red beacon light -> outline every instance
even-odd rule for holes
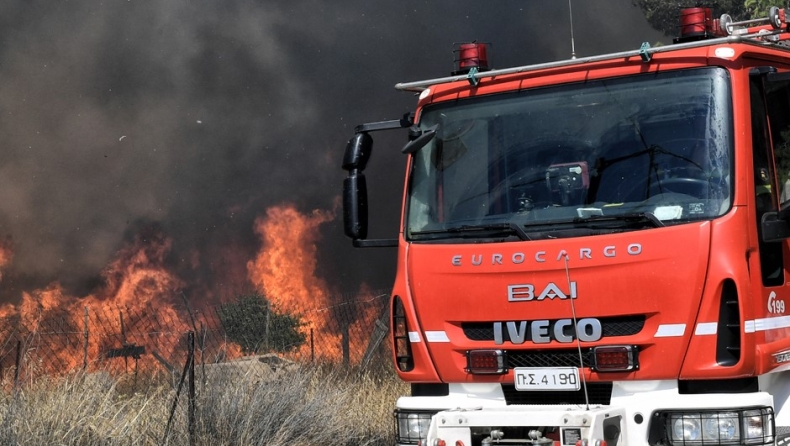
[[[721,37],[727,35],[720,28],[718,19],[714,20],[712,17],[712,9],[708,7],[695,7],[691,8],[685,8],[681,10],[680,19],[680,36],[673,41],[676,43],[686,42],[706,39],[716,37]]]
[[[764,40],[769,41],[787,40],[787,36],[782,37],[778,35],[788,32],[788,18],[785,10],[772,5],[769,10],[767,17],[741,21],[734,21],[728,14],[724,14],[718,19],[712,19],[711,7],[696,7],[682,9],[680,19],[680,37],[674,39],[674,43],[690,42],[712,38],[739,35],[758,36]]]
[[[455,44],[453,52],[455,56],[454,63],[454,70],[451,75],[458,75],[490,70],[488,58],[488,44],[475,42],[465,43]]]

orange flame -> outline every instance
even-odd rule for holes
[[[292,312],[302,310],[307,302],[313,302],[319,307],[325,307],[329,304],[326,291],[327,287],[326,283],[315,276],[316,262],[316,242],[318,238],[318,228],[321,224],[331,220],[335,217],[330,213],[317,210],[306,216],[299,213],[293,205],[268,208],[265,218],[257,218],[254,231],[262,238],[263,247],[254,261],[247,262],[250,279],[255,286],[282,308]]]
[[[317,244],[320,236],[319,226],[336,218],[334,212],[315,210],[308,214],[301,214],[292,203],[268,208],[266,216],[256,219],[255,230],[262,241],[262,247],[255,259],[248,262],[247,267],[250,280],[262,294],[280,309],[293,314],[299,314],[306,324],[302,329],[317,334],[320,338],[321,348],[312,352],[310,342],[302,346],[298,354],[303,356],[315,354],[320,359],[337,361],[343,358],[343,350],[359,350],[370,333],[362,328],[369,327],[376,315],[375,308],[367,309],[356,321],[345,327],[338,327],[331,310],[337,303],[332,301],[327,283],[316,275],[317,259]]]
[[[82,367],[86,357],[93,364],[88,367],[107,369],[107,352],[128,345],[145,345],[147,354],[156,352],[157,361],[164,362],[175,356],[183,358],[184,348],[179,342],[158,343],[150,338],[151,329],[146,318],[155,315],[157,319],[166,323],[167,331],[178,337],[195,328],[186,312],[177,310],[183,299],[181,292],[187,284],[167,267],[166,260],[173,247],[173,240],[163,233],[138,235],[119,251],[101,273],[103,286],[86,296],[72,296],[56,281],[41,289],[23,292],[18,305],[0,304],[0,322],[33,339],[42,339],[42,330],[56,322],[71,336],[57,341],[54,336],[47,341],[56,343],[47,348],[51,373]],[[268,208],[266,213],[255,221],[254,230],[263,243],[255,258],[247,262],[246,277],[224,278],[235,282],[248,281],[271,301],[280,311],[299,316],[305,324],[302,328],[305,335],[314,334],[320,341],[320,347],[310,343],[312,335],[296,354],[303,358],[313,356],[320,360],[338,361],[348,355],[350,349],[357,359],[365,346],[378,311],[375,306],[352,308],[353,318],[337,317],[343,303],[331,297],[328,283],[317,275],[317,243],[320,238],[320,226],[335,219],[335,211],[316,210],[303,215],[292,203]],[[207,361],[236,358],[243,354],[238,345],[225,345],[219,350],[203,352]],[[94,328],[88,326],[87,346],[83,333],[86,328],[85,313],[88,307],[92,321],[96,315],[103,315],[101,332],[118,334],[112,339],[100,337]],[[8,238],[0,242],[0,280],[3,271],[13,260],[13,246]],[[8,362],[9,352],[0,350],[1,370]],[[145,364],[160,367],[152,358],[147,357]],[[243,289],[246,285],[233,282],[233,289]],[[364,285],[361,294],[371,295]],[[338,320],[347,321],[345,326],[338,326]],[[97,363],[97,358],[103,358],[104,363]]]
[[[108,349],[122,347],[117,339],[108,339],[97,336],[97,327],[85,327],[85,308],[89,309],[91,319],[95,321],[99,316],[102,320],[100,334],[117,334],[124,344],[144,341],[126,337],[124,333],[146,332],[135,326],[145,322],[140,316],[150,307],[160,320],[168,321],[168,330],[177,333],[185,333],[191,329],[185,317],[173,308],[173,296],[183,286],[182,282],[165,268],[164,261],[173,243],[166,237],[138,237],[122,249],[102,273],[105,285],[96,293],[81,297],[69,295],[59,283],[53,283],[42,289],[22,293],[22,301],[16,306],[8,304],[0,307],[0,317],[16,323],[18,332],[24,335],[28,353],[35,355],[38,348],[45,349],[37,354],[46,356],[46,362],[41,364],[50,369],[43,372],[61,372],[80,367],[88,357],[93,366],[107,369],[108,363],[100,364],[96,362],[106,358]],[[171,357],[178,343],[170,342],[161,353],[161,357]],[[85,346],[83,336],[86,328],[93,333]],[[53,327],[57,327],[55,333],[48,332]],[[138,315],[137,320],[128,314]],[[143,364],[156,365],[150,361]]]

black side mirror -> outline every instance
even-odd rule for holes
[[[367,190],[365,177],[362,173],[370,157],[372,148],[372,137],[366,132],[356,133],[348,142],[344,155],[342,168],[350,173],[344,181],[343,188],[343,206],[344,228],[345,234],[352,239],[366,239],[368,227],[367,196]]]
[[[353,170],[344,181],[343,186],[343,209],[344,231],[347,236],[355,240],[367,238],[368,222],[368,210],[366,180],[363,173]]]
[[[348,142],[345,150],[342,167],[345,170],[350,172],[354,170],[364,170],[368,161],[370,158],[373,141],[371,136],[368,133],[364,132],[355,134]]]

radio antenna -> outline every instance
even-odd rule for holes
[[[572,9],[571,0],[568,0],[569,12],[570,25],[571,45],[571,59],[576,59],[575,48],[574,35],[573,24]]]
[[[571,294],[570,299],[573,323],[574,328],[580,367],[579,368],[579,374],[581,378],[585,400],[586,410],[590,410],[588,391],[584,369],[583,357],[578,332],[578,326],[573,294]],[[571,283],[568,262],[569,264],[569,258],[567,254],[564,256],[566,277],[568,285],[568,289],[571,290]]]

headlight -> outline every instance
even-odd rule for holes
[[[703,414],[703,440],[713,440],[719,442],[731,442],[736,441],[740,438],[739,425],[739,415],[735,412],[725,412],[721,413]]]
[[[774,418],[772,409],[768,407],[736,410],[718,411],[711,410],[697,411],[663,411],[657,414],[657,419],[665,420],[651,429],[650,444],[668,443],[674,446],[682,445],[686,446],[729,445],[754,445],[773,444],[774,438]],[[663,430],[663,435],[659,434]]]
[[[701,438],[701,431],[700,420],[696,417],[684,415],[673,415],[670,419],[672,430],[672,436],[671,438],[673,443],[680,442],[686,442],[699,441]]]
[[[395,411],[396,425],[396,440],[398,444],[412,444],[416,445],[421,440],[426,441],[428,429],[430,425],[431,419],[435,412],[419,411],[407,411],[399,409]]]
[[[707,442],[716,443],[725,443],[736,444],[740,438],[739,431],[739,416],[737,412],[718,412],[714,413],[687,413],[670,415],[670,420],[672,427],[672,443],[685,443],[694,442],[702,444]]]

